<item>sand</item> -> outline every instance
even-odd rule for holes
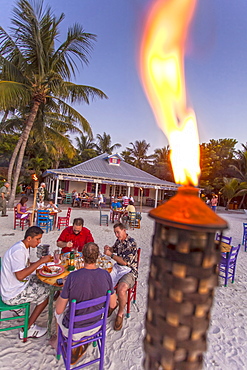
[[[208,350],[204,357],[204,369],[247,369],[247,335],[246,331],[247,301],[246,286],[247,274],[247,255],[241,246],[237,267],[235,283],[225,288],[220,278],[220,285],[216,290],[211,325],[208,335]],[[105,360],[105,370],[137,370],[142,369],[142,363],[144,356],[142,343],[145,332],[144,319],[146,310],[147,282],[149,267],[149,259],[151,251],[151,240],[153,232],[154,223],[145,212],[141,224],[141,229],[130,230],[129,234],[136,239],[138,246],[142,248],[139,275],[136,305],[132,305],[130,318],[125,318],[123,329],[119,332],[112,330],[115,318],[115,312],[109,319],[107,327],[107,336]],[[38,339],[29,339],[25,344],[18,339],[18,329],[0,333],[0,370],[12,369],[36,370],[64,369],[63,360],[57,361],[54,349],[50,346],[46,336]],[[83,217],[85,221],[85,226],[89,228],[102,251],[105,244],[112,245],[115,240],[112,225],[99,227],[99,212],[94,210],[72,209],[72,217]],[[9,217],[0,219],[0,256],[3,256],[6,249],[22,238],[24,234],[19,227],[13,231],[13,211],[8,211]],[[242,223],[246,221],[246,216],[244,212],[231,211],[219,214],[229,222],[229,229],[226,234],[232,236],[234,245],[241,243],[242,233]],[[56,241],[60,232],[55,230],[43,235],[42,243],[50,243],[52,250],[56,248]],[[37,321],[38,325],[45,326],[47,322],[47,311],[46,309]],[[94,349],[90,347],[86,355],[88,359]],[[34,250],[31,254],[31,260],[36,260],[36,255]],[[98,369],[98,365],[87,367],[91,370]],[[55,322],[52,329],[55,333]],[[65,209],[61,215],[65,215]]]

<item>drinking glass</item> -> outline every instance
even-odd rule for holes
[[[56,263],[57,265],[60,261],[60,257],[59,259],[60,255],[60,252],[57,248],[54,252],[53,257],[55,265]]]

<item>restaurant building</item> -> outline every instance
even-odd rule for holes
[[[70,193],[75,189],[80,194],[83,190],[97,197],[99,190],[103,194],[104,198],[110,202],[112,196],[118,197],[121,194],[134,197],[135,201],[145,204],[150,200],[154,200],[152,206],[157,206],[158,202],[163,200],[167,191],[177,191],[177,186],[175,183],[164,181],[125,162],[119,154],[114,154],[110,155],[105,153],[98,156],[87,161],[70,168],[54,169],[49,169],[44,172],[43,176],[45,180],[48,192],[54,195],[54,199],[57,204],[58,197],[58,191],[61,187],[65,192]]]

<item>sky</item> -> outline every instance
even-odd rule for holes
[[[75,83],[93,86],[105,91],[109,100],[96,100],[88,105],[80,105],[75,108],[90,122],[94,136],[105,133],[112,135],[112,143],[121,143],[122,147],[118,151],[124,150],[129,143],[138,140],[146,140],[150,145],[150,154],[157,148],[162,148],[168,144],[166,137],[156,123],[154,115],[145,95],[139,78],[137,58],[139,48],[141,31],[144,13],[153,0],[45,0],[45,4],[49,4],[57,16],[65,12],[65,18],[61,25],[60,41],[64,40],[68,27],[75,23],[81,23],[86,32],[97,34],[97,41],[94,46],[89,65],[79,69]],[[185,60],[185,78],[189,105],[194,109],[197,118],[200,142],[209,142],[210,139],[233,138],[239,142],[237,148],[241,149],[241,143],[247,143],[247,0],[198,0],[197,6],[190,32],[188,42],[189,47]],[[0,24],[6,31],[10,25],[11,12],[15,3],[13,0],[1,0]]]

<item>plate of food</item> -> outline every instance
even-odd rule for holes
[[[40,275],[46,277],[54,277],[59,275],[63,273],[65,269],[65,267],[61,265],[58,265],[55,264],[47,266],[46,265],[41,268],[39,272]]]
[[[74,251],[74,257],[77,258],[81,258],[82,256],[82,252],[76,251]],[[67,252],[63,254],[65,255],[63,256],[66,256],[69,260],[70,254],[72,252]]]

